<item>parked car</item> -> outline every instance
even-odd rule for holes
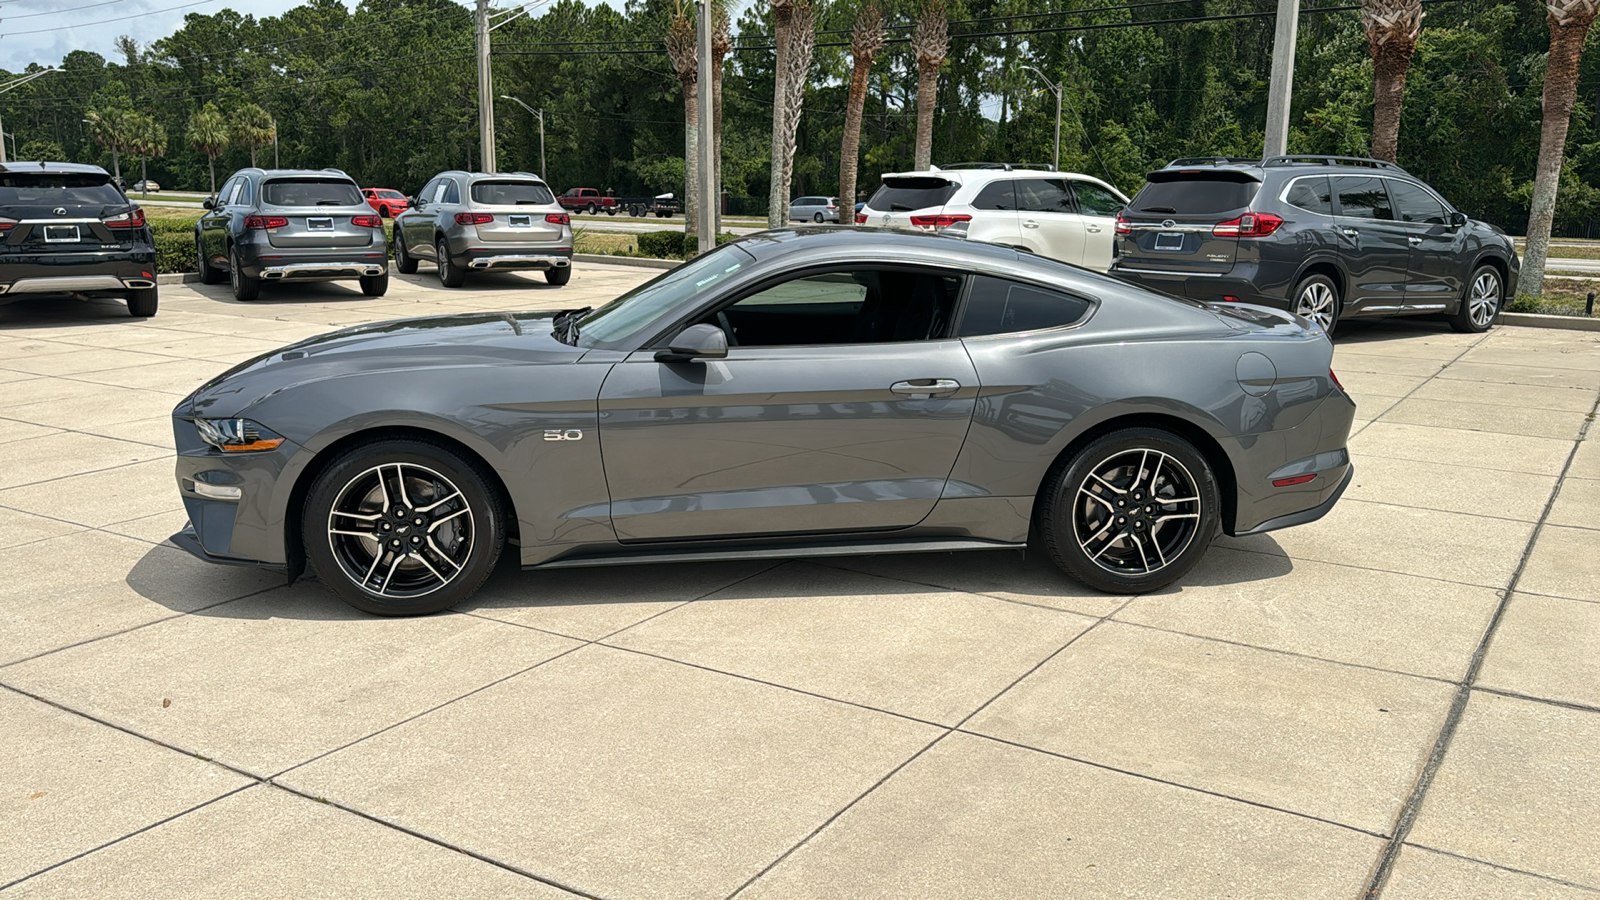
[[[1086,175],[1009,164],[965,163],[925,171],[888,174],[855,218],[856,223],[896,227],[911,227],[1025,250],[1038,255],[1104,272],[1111,265],[1115,217],[1128,200],[1120,191],[1105,182]]]
[[[565,285],[571,279],[573,240],[569,213],[562,209],[543,180],[529,173],[472,173],[451,170],[435,176],[417,195],[411,208],[395,219],[395,257],[397,270],[407,275],[416,272],[419,259],[434,262],[442,285],[456,288],[464,284],[469,271],[542,270],[550,285]]]
[[[1316,520],[1332,508],[1352,476],[1346,444],[1355,409],[1329,369],[1334,347],[1302,320],[1276,310],[1190,303],[1013,249],[898,231],[838,228],[767,231],[711,250],[594,311],[459,314],[336,331],[264,356],[200,387],[174,409],[177,485],[191,522],[172,541],[208,561],[269,567],[296,577],[305,559],[325,585],[356,608],[383,615],[427,614],[465,601],[483,582],[508,544],[524,567],[555,568],[684,560],[1024,548],[1035,528],[1043,551],[1083,583],[1111,593],[1147,593],[1184,576],[1219,533],[1250,535]]]
[[[404,194],[396,190],[383,188],[367,188],[360,191],[368,204],[383,218],[392,218],[409,207],[410,201]]]
[[[840,221],[840,210],[837,198],[820,196],[799,197],[790,203],[788,214],[789,222],[806,221],[819,223]]]
[[[353,179],[338,169],[305,170],[246,168],[227,178],[216,196],[201,201],[206,211],[196,225],[198,271],[202,283],[230,282],[237,301],[255,301],[262,283],[358,279],[363,295],[382,296],[388,288],[387,241],[382,219],[368,205]]]
[[[146,193],[157,192],[161,192],[161,184],[152,180],[142,180],[134,183],[133,188],[134,192]]]
[[[558,197],[560,206],[570,211],[583,211],[593,215],[603,210],[607,215],[615,215],[619,207],[616,197],[602,195],[600,191],[594,188],[571,188]]]
[[[113,184],[111,175],[98,166],[58,162],[0,162],[0,303],[46,294],[123,297],[132,316],[149,317],[156,313],[158,304],[153,237],[143,210],[132,202]]]
[[[1111,274],[1153,288],[1201,300],[1246,302],[1284,309],[1313,320],[1329,334],[1346,318],[1442,313],[1459,332],[1483,332],[1495,324],[1505,298],[1514,294],[1521,265],[1510,238],[1492,225],[1467,218],[1427,185],[1396,165],[1372,159],[1319,156],[1277,156],[1264,159],[1206,158],[1179,159],[1152,174],[1118,222],[1117,260]]]

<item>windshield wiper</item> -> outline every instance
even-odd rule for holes
[[[338,206],[352,205],[343,200],[333,199],[325,199],[316,201],[316,205],[321,206],[325,205]]]
[[[1176,213],[1176,209],[1171,207],[1159,206],[1153,206],[1149,207],[1143,207],[1141,211],[1151,212]]]
[[[564,343],[575,345],[578,335],[577,321],[593,309],[592,305],[586,307],[564,310],[556,314],[552,321],[554,336]]]

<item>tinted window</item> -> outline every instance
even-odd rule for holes
[[[974,280],[957,334],[964,337],[1021,332],[1064,326],[1079,321],[1088,310],[1090,304],[1084,300],[1064,293],[981,275]]]
[[[754,257],[735,244],[725,244],[639,286],[588,315],[579,324],[580,340],[584,346],[597,346],[613,349],[639,336],[677,307],[705,299],[708,292],[721,289],[728,280],[754,262]]]
[[[397,191],[393,190],[379,190],[373,192],[375,197],[389,199],[403,199],[404,195]]]
[[[896,269],[863,269],[799,277],[752,294],[701,320],[725,328],[732,346],[786,346],[900,342],[924,340],[945,334],[960,287],[960,278],[931,272]]]
[[[1132,207],[1139,212],[1201,215],[1235,211],[1247,207],[1260,187],[1260,182],[1197,177],[1147,183],[1133,200]]]
[[[1083,215],[1105,217],[1114,217],[1124,208],[1124,202],[1110,191],[1099,185],[1089,182],[1077,181],[1072,183],[1079,210]]]
[[[1394,220],[1384,179],[1368,176],[1336,176],[1331,179],[1338,197],[1339,211],[1344,217],[1384,220]]]
[[[547,186],[536,182],[522,181],[481,181],[473,184],[471,188],[472,200],[477,203],[491,205],[546,205],[554,202],[554,198]]]
[[[460,197],[459,185],[452,179],[446,182],[443,198],[443,202],[447,204],[458,204],[461,202]]]
[[[110,182],[108,176],[95,174],[39,173],[0,173],[0,204],[65,203],[91,205],[126,205],[126,199]]]
[[[1023,179],[1016,182],[1018,209],[1023,211],[1049,213],[1076,213],[1071,192],[1066,183],[1058,179]]]
[[[982,189],[972,202],[974,208],[985,210],[1012,211],[1017,209],[1016,197],[1014,187],[1015,182],[1008,180],[999,180],[991,183]]]
[[[217,196],[218,204],[226,204],[227,200],[230,196],[236,182],[237,178],[228,178],[221,186],[218,191]]]
[[[1446,224],[1446,210],[1438,200],[1422,188],[1402,181],[1390,180],[1389,185],[1392,199],[1401,221],[1422,224]]]
[[[356,186],[349,181],[334,179],[299,178],[295,179],[280,179],[265,182],[263,190],[265,203],[276,206],[327,206],[358,205],[364,202]]]
[[[1311,176],[1298,179],[1292,184],[1285,200],[1291,205],[1308,211],[1325,215],[1333,215],[1332,195],[1329,180],[1324,176]]]
[[[897,178],[886,178],[868,203],[872,209],[880,211],[910,211],[943,206],[954,193],[958,185],[944,179],[933,177],[901,177]]]

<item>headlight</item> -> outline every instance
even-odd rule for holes
[[[194,423],[202,439],[207,443],[226,453],[252,452],[276,449],[286,439],[249,419],[195,419]]]

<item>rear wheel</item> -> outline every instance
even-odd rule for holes
[[[1295,290],[1292,311],[1296,314],[1313,321],[1331,338],[1338,323],[1340,312],[1340,301],[1337,288],[1332,279],[1325,275],[1313,274],[1301,280]]]
[[[210,261],[199,236],[197,234],[196,239],[197,271],[201,284],[217,284],[224,280],[223,274],[210,265]]]
[[[255,301],[259,297],[260,280],[244,274],[242,261],[236,248],[230,248],[229,254],[230,266],[230,280],[235,299],[241,302]]]
[[[1491,266],[1482,266],[1473,273],[1458,309],[1449,319],[1454,330],[1465,333],[1478,333],[1485,332],[1496,323],[1503,304],[1503,284],[1498,270]]]
[[[1088,586],[1108,593],[1131,594],[1158,590],[1184,575],[1204,554],[1219,530],[1220,492],[1209,463],[1187,440],[1161,429],[1138,427],[1113,432],[1095,440],[1072,458],[1057,466],[1047,479],[1040,499],[1039,528],[1049,554],[1059,567]]]
[[[389,283],[389,274],[386,269],[382,274],[373,276],[361,276],[359,282],[363,295],[371,297],[381,297],[386,293]]]
[[[442,611],[465,600],[480,587],[494,567],[504,542],[504,515],[490,476],[480,467],[444,447],[422,440],[383,440],[350,448],[322,472],[308,494],[301,526],[306,557],[317,577],[345,602],[365,612],[391,616],[420,615]]]
[[[417,261],[406,252],[406,245],[398,222],[395,229],[394,248],[395,267],[401,274],[414,274],[417,270]]]
[[[814,215],[813,220],[814,222],[819,224],[824,222],[824,215],[819,212]]]
[[[591,216],[596,214],[597,209],[597,205],[591,202],[586,206],[586,212]]]
[[[545,278],[550,285],[557,286],[561,286],[566,285],[570,281],[572,273],[572,265],[561,267],[552,267],[545,270]]]
[[[453,288],[462,286],[467,278],[465,270],[453,264],[450,259],[448,244],[444,239],[440,239],[436,247],[438,276],[443,286]]]
[[[127,298],[127,304],[130,315],[136,317],[150,317],[156,314],[158,306],[158,289],[154,287],[129,290]]]

